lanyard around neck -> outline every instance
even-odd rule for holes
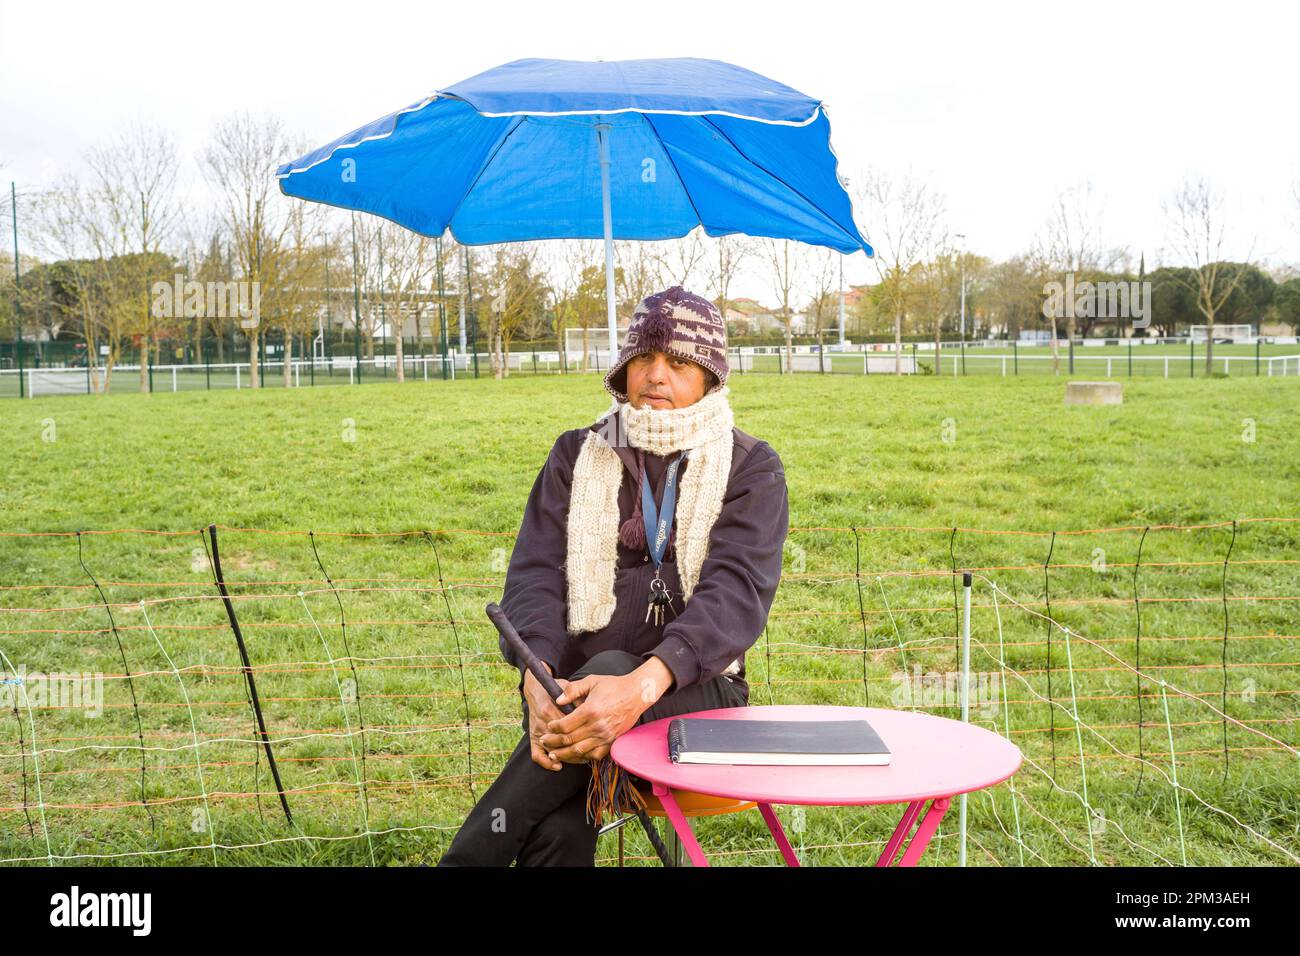
[[[641,489],[642,499],[642,514],[645,527],[646,541],[650,556],[656,570],[659,568],[667,547],[667,542],[673,519],[677,488],[675,479],[679,465],[690,455],[687,449],[668,466],[663,494],[662,510],[657,509],[649,487],[648,477],[643,476]]]

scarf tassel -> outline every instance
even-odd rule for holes
[[[646,548],[644,521],[639,509],[621,525],[619,532],[620,541],[627,547],[635,551],[640,551]],[[663,560],[674,562],[676,557],[675,546],[676,526],[674,522],[674,526],[670,532],[668,543]]]
[[[633,550],[639,551],[646,547],[644,521],[639,506],[630,518],[623,522],[619,532],[620,541],[627,547]]]
[[[641,793],[635,786],[630,775],[608,756],[591,763],[592,778],[589,784],[586,806],[586,816],[588,823],[598,827],[602,825],[606,817],[612,820],[619,816],[647,809],[647,805]]]

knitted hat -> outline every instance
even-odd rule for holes
[[[718,380],[715,390],[725,384],[728,373],[726,324],[717,308],[708,300],[677,285],[664,291],[648,296],[637,306],[617,362],[604,377],[605,388],[620,402],[627,402],[626,363],[636,355],[653,351],[662,351],[694,362],[714,374]]]

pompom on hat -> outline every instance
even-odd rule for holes
[[[718,380],[712,391],[725,384],[728,373],[726,324],[719,310],[705,298],[685,290],[679,285],[646,297],[636,308],[617,362],[604,377],[604,386],[618,402],[627,402],[626,363],[636,355],[653,351],[662,351],[694,362],[714,374]]]

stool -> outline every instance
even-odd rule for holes
[[[740,800],[689,791],[678,791],[673,795],[686,818],[722,815],[744,811],[756,807],[756,802]],[[648,790],[637,786],[638,792],[645,801],[647,814],[652,818],[665,817],[665,812],[659,799]],[[637,816],[628,814],[601,829],[600,834],[616,828],[619,832],[619,867],[624,866],[624,841],[622,827]],[[682,848],[675,829],[669,828],[667,843],[675,866],[682,866]]]

